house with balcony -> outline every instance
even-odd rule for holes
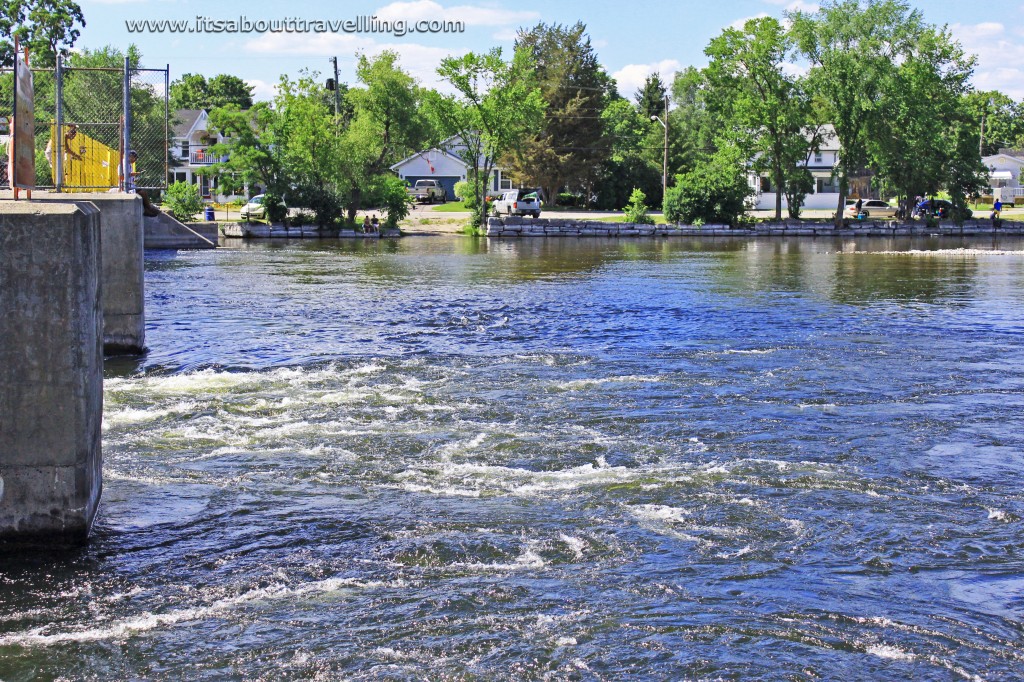
[[[201,197],[216,200],[223,200],[227,198],[217,192],[217,178],[200,174],[199,171],[216,163],[226,161],[227,156],[217,157],[209,152],[211,145],[224,142],[224,138],[218,134],[209,130],[208,111],[200,109],[179,109],[174,112],[172,131],[173,135],[169,150],[170,156],[169,182],[186,182],[199,185]]]

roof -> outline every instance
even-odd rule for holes
[[[1002,179],[1009,180],[1013,178],[1013,175],[1011,171],[994,171],[989,173],[989,177],[992,179]]]
[[[998,154],[982,157],[982,163],[988,166],[1001,159],[1004,159],[1024,165],[1024,153],[1018,150],[1003,149],[1002,148]]]
[[[174,120],[180,121],[172,126],[172,131],[174,136],[183,138],[188,136],[196,122],[205,111],[201,109],[179,109],[174,112]]]
[[[403,166],[418,158],[430,152],[437,152],[453,160],[468,169],[467,164],[459,157],[445,150],[436,148],[433,148],[417,152],[406,158],[390,166],[390,169],[396,171]]]

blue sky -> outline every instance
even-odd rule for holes
[[[624,96],[630,96],[648,73],[658,70],[664,76],[689,65],[705,65],[705,44],[725,27],[759,15],[782,17],[784,10],[798,8],[813,11],[817,6],[808,0],[739,0],[716,2],[688,0],[599,3],[582,0],[420,0],[389,2],[385,0],[349,0],[259,3],[251,0],[79,0],[87,23],[76,46],[90,48],[112,45],[122,48],[133,42],[140,46],[146,66],[170,65],[172,80],[187,72],[212,76],[224,72],[239,76],[254,86],[258,99],[269,99],[280,74],[293,75],[305,67],[328,73],[330,55],[338,56],[342,82],[354,82],[355,52],[373,54],[387,48],[399,52],[403,67],[427,86],[440,87],[434,70],[443,56],[498,47],[511,48],[517,27],[546,23],[585,23],[601,62],[616,79]],[[935,0],[915,3],[929,23],[947,25],[968,51],[978,56],[974,84],[981,89],[999,89],[1017,99],[1024,97],[1024,1],[1001,2],[999,13],[987,17],[963,0]],[[216,20],[279,20],[295,17],[307,20],[343,20],[369,14],[391,19],[449,19],[466,21],[465,33],[407,35],[324,33],[129,33],[125,20],[191,20],[201,16]]]

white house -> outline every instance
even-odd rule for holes
[[[813,191],[807,196],[802,208],[835,210],[839,200],[839,185],[838,178],[833,178],[833,173],[838,160],[840,145],[833,126],[829,124],[822,127],[821,136],[822,140],[819,151],[810,153],[804,164],[811,173],[814,183]],[[750,174],[750,184],[755,189],[754,208],[758,210],[774,210],[776,205],[776,195],[775,188],[771,186],[772,179],[764,175]],[[789,207],[783,194],[782,201],[783,208]],[[851,186],[851,196],[855,190]],[[867,193],[866,186],[863,191]]]
[[[216,194],[217,179],[196,172],[217,162],[227,161],[227,156],[215,157],[209,153],[209,146],[225,141],[222,136],[209,130],[208,118],[209,112],[205,110],[187,109],[180,109],[175,112],[175,122],[172,129],[173,135],[170,148],[171,166],[169,170],[169,182],[186,182],[199,185],[201,195],[207,198],[224,199]]]
[[[459,137],[452,137],[441,143],[438,148],[433,148],[416,153],[389,167],[411,185],[421,179],[434,179],[440,181],[446,192],[447,198],[452,201],[455,197],[454,190],[455,183],[466,180],[471,167],[461,158],[466,146]],[[512,188],[511,180],[502,174],[501,168],[496,168],[492,173],[488,189],[488,193],[497,193]]]
[[[1017,196],[1024,196],[1024,187],[1021,183],[1021,171],[1024,166],[1024,150],[1000,149],[999,153],[991,156],[982,157],[982,162],[989,170],[989,178],[992,196],[998,197],[1003,201],[1012,201]]]

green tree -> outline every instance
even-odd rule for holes
[[[602,162],[609,157],[601,114],[614,90],[614,83],[599,63],[583,23],[579,22],[572,26],[539,24],[528,31],[520,30],[515,49],[527,51],[532,56],[537,84],[546,105],[542,122],[522,135],[520,142],[504,160],[518,179],[543,189],[547,201],[555,205],[559,193],[565,187],[588,190],[596,179]]]
[[[745,202],[751,191],[744,170],[744,154],[736,147],[724,146],[705,163],[684,174],[677,176],[675,185],[667,191],[664,203],[665,219],[671,222],[698,223],[721,223],[734,225],[745,210]]]
[[[718,150],[716,139],[720,130],[727,124],[713,108],[708,106],[710,94],[708,81],[704,72],[691,66],[675,74],[672,89],[672,100],[674,107],[669,114],[669,159],[668,170],[670,178],[676,174],[688,172]],[[661,151],[662,142],[650,138],[645,146],[653,149],[652,157]],[[662,157],[658,156],[659,168]],[[660,135],[660,130],[653,135]]]
[[[357,78],[364,87],[351,89],[348,94],[352,109],[352,120],[344,131],[342,143],[343,162],[341,168],[347,195],[348,219],[354,221],[356,213],[361,207],[365,188],[377,187],[386,189],[383,195],[376,191],[378,201],[392,196],[394,186],[379,179],[380,175],[390,175],[389,166],[419,148],[429,138],[430,128],[422,107],[423,91],[418,87],[414,78],[398,66],[398,55],[390,51],[385,51],[375,57],[360,56],[357,65]]]
[[[67,55],[80,35],[80,29],[86,25],[80,6],[71,0],[0,0],[0,67],[11,67],[14,57],[13,49],[15,36],[20,42],[21,46],[29,50],[31,63],[37,66],[53,68],[58,54]]]
[[[786,72],[787,59],[792,47],[791,39],[779,21],[769,17],[749,19],[741,29],[727,28],[709,44],[705,52],[711,59],[705,74],[715,94],[711,99],[731,125],[722,126],[722,133],[737,146],[749,150],[753,169],[759,172],[768,171],[775,193],[775,219],[782,219],[782,196],[799,197],[799,192],[789,192],[790,169],[806,161],[809,150],[806,132],[811,121],[811,103],[799,80]],[[803,179],[797,176],[796,182],[804,187]]]
[[[458,135],[465,146],[459,153],[470,168],[470,182],[475,186],[476,210],[473,223],[484,230],[486,216],[485,185],[494,169],[497,159],[512,152],[526,135],[541,123],[545,106],[543,97],[534,81],[533,61],[529,52],[522,49],[516,50],[511,60],[505,62],[499,47],[485,54],[469,53],[460,57],[445,57],[438,69],[438,74],[456,90],[456,96],[431,99],[432,112],[438,122],[438,128],[451,135]]]
[[[837,168],[840,190],[835,218],[837,226],[842,223],[844,203],[851,175],[865,169],[869,160],[869,129],[876,116],[877,105],[896,65],[906,56],[908,46],[924,27],[920,12],[913,10],[902,0],[831,0],[824,3],[817,13],[811,14],[799,11],[791,13],[792,30],[801,53],[811,65],[809,76],[810,86],[826,107],[828,119],[832,122],[841,147]]]
[[[203,75],[187,73],[170,84],[170,105],[172,109],[209,109],[233,104],[242,109],[249,109],[253,104],[253,88],[238,77],[226,74],[217,75],[207,80]]]
[[[210,130],[220,134],[224,141],[211,145],[209,152],[216,158],[226,158],[226,161],[214,164],[203,171],[222,178],[222,187],[230,186],[234,189],[259,185],[268,190],[280,192],[285,188],[281,145],[276,144],[279,126],[278,112],[265,103],[261,102],[246,110],[241,110],[237,104],[231,104],[211,110],[209,117]]]
[[[968,112],[963,111],[963,98],[970,88],[970,80],[973,70],[973,59],[965,57],[962,48],[951,38],[946,30],[925,26],[907,42],[899,61],[885,76],[874,109],[874,116],[869,123],[868,148],[871,167],[899,198],[902,209],[909,214],[912,198],[918,194],[933,195],[942,187],[946,187],[953,177],[971,168],[981,169],[977,138]],[[963,132],[973,131],[973,148],[950,144],[956,130],[963,128]],[[965,152],[966,158],[957,158]]]
[[[661,78],[659,73],[655,72],[646,78],[643,86],[637,90],[634,96],[640,115],[648,119],[652,116],[663,116],[665,109],[665,100],[667,93],[667,89]]]
[[[981,135],[983,130],[981,155],[986,156],[997,154],[1000,148],[1019,148],[1024,146],[1024,103],[1020,103],[998,91],[973,91],[965,94],[960,109],[968,114]]]
[[[618,209],[628,201],[634,188],[639,188],[648,197],[652,197],[660,203],[662,175],[660,154],[656,161],[644,149],[655,127],[660,136],[662,128],[640,112],[638,107],[622,97],[613,97],[600,116],[605,129],[605,138],[609,147],[609,157],[602,162],[601,172],[591,194],[597,207],[608,209]],[[658,149],[662,148],[663,140],[658,140]]]

